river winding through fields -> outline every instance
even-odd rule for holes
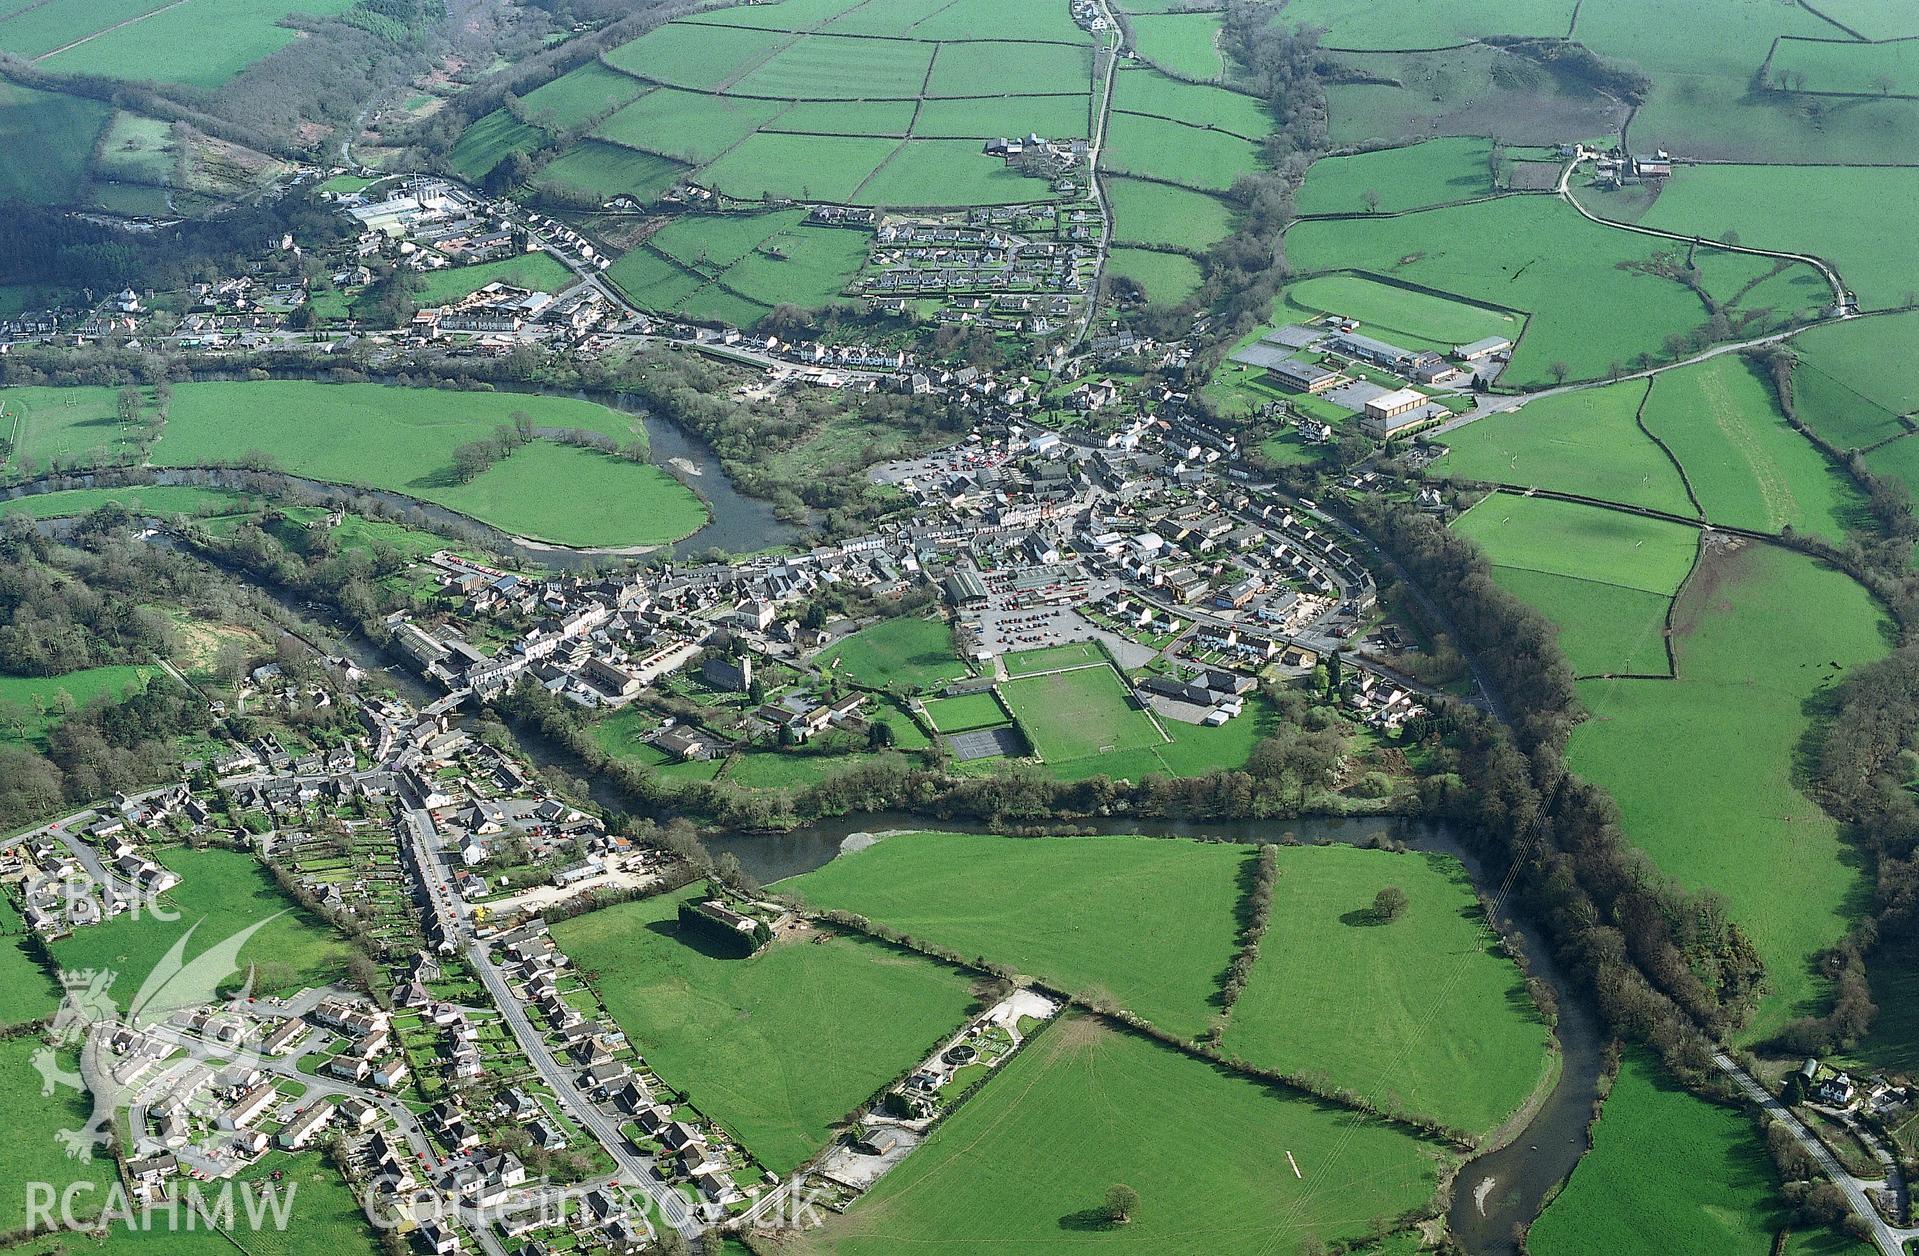
[[[1594,1011],[1553,960],[1547,938],[1528,922],[1501,910],[1495,924],[1523,945],[1533,975],[1550,986],[1557,998],[1562,1071],[1554,1087],[1510,1141],[1467,1162],[1454,1184],[1448,1222],[1452,1233],[1469,1253],[1503,1256],[1518,1252],[1514,1227],[1533,1221],[1587,1149],[1589,1125],[1606,1043]],[[1459,859],[1482,896],[1497,898],[1505,869],[1489,869],[1446,824],[1392,817],[1313,817],[1268,821],[1204,821],[1116,817],[1079,823],[1099,833],[1216,839],[1252,843],[1290,840],[1369,844],[1381,838]],[[969,821],[936,819],[903,812],[877,812],[824,819],[784,833],[719,833],[704,839],[713,854],[731,853],[757,878],[769,883],[811,870],[888,832],[921,829],[991,833],[991,826]],[[430,702],[439,695],[368,640],[333,623],[334,640],[326,643],[416,703]],[[556,767],[585,781],[595,802],[614,812],[631,806],[607,781],[589,777],[583,764],[565,748],[525,728],[514,730],[523,752],[537,765]],[[254,586],[305,618],[331,620],[322,607],[296,604],[281,593]]]

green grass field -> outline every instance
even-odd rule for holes
[[[1810,719],[1806,704],[1839,680],[1847,667],[1885,654],[1884,617],[1863,589],[1843,575],[1792,551],[1752,542],[1704,560],[1674,607],[1677,680],[1585,681],[1578,695],[1592,717],[1574,729],[1568,749],[1570,767],[1613,793],[1629,837],[1682,885],[1718,891],[1766,963],[1771,990],[1746,1036],[1757,1041],[1797,1014],[1816,1010],[1826,988],[1812,971],[1811,957],[1844,934],[1864,892],[1856,860],[1834,823],[1794,783],[1797,748]]]
[[[1910,430],[1900,415],[1861,393],[1848,378],[1829,373],[1803,357],[1793,374],[1795,410],[1802,423],[1842,451],[1866,448],[1903,436]]]
[[[871,762],[876,756],[870,753],[818,754],[784,750],[756,750],[733,756],[727,767],[725,777],[727,782],[749,789],[784,789],[799,790],[814,786],[834,775]]]
[[[1016,677],[1060,668],[1107,661],[1100,646],[1090,641],[1079,641],[1030,650],[1009,652],[1003,656],[1003,664],[1008,675]]]
[[[855,683],[875,687],[899,684],[915,689],[935,689],[969,674],[966,666],[957,656],[951,627],[943,621],[917,618],[890,618],[860,630],[817,657],[821,667],[839,672]]]
[[[834,302],[867,258],[868,237],[858,231],[801,225],[772,238],[722,274],[717,281],[747,299],[769,308],[783,303],[805,308],[817,308]]]
[[[926,93],[929,97],[967,97],[1085,91],[1091,77],[1092,63],[1090,48],[1060,44],[980,42],[942,44],[934,61]],[[1082,128],[1052,138],[1068,138],[1085,135]],[[905,95],[917,94],[917,82]]]
[[[129,113],[115,113],[101,142],[95,165],[95,173],[105,178],[164,186],[172,182],[175,169],[175,155],[171,124]]]
[[[604,273],[611,282],[637,304],[652,310],[669,310],[701,288],[708,281],[702,273],[662,256],[647,248],[637,248],[624,254]]]
[[[772,307],[728,290],[719,282],[707,284],[676,303],[674,310],[686,317],[740,327],[752,327],[772,312]]]
[[[1114,108],[1126,112],[1169,118],[1193,126],[1216,128],[1251,140],[1261,139],[1273,129],[1273,120],[1257,97],[1222,88],[1184,82],[1138,65],[1123,67],[1114,86]]]
[[[1919,103],[1908,100],[1847,99],[1821,102],[1752,91],[1753,79],[1777,37],[1843,38],[1843,33],[1817,16],[1813,7],[1785,6],[1769,0],[1717,0],[1711,5],[1661,6],[1655,12],[1641,3],[1584,6],[1575,37],[1598,54],[1631,62],[1653,82],[1631,125],[1632,139],[1657,137],[1659,145],[1691,157],[1728,161],[1794,163],[1877,163],[1890,152],[1910,152],[1919,141]],[[1783,189],[1808,182],[1783,163],[1758,212],[1765,214],[1795,203]]]
[[[0,14],[0,48],[27,58],[44,55],[112,25],[140,18],[162,7],[167,0],[106,0],[87,6],[40,5],[9,0]]]
[[[1167,245],[1201,251],[1231,232],[1233,212],[1228,203],[1210,195],[1170,185],[1120,178],[1111,180],[1107,188],[1114,215],[1115,239],[1134,243]]]
[[[264,5],[256,0],[183,0],[170,4],[141,4],[151,15],[121,26],[113,17],[87,31],[92,37],[45,58],[43,65],[50,71],[179,84],[191,88],[216,89],[253,63],[271,55],[298,37],[295,30],[278,22],[293,11],[322,17],[345,12],[353,0],[272,0]],[[69,13],[95,12],[94,6],[44,6]],[[6,46],[8,23],[0,22],[0,46]],[[205,37],[210,30],[220,33],[215,41]]]
[[[1150,747],[1149,752],[1169,775],[1194,776],[1218,770],[1243,768],[1256,742],[1273,731],[1277,718],[1264,699],[1254,696],[1247,702],[1241,715],[1218,727],[1209,727],[1168,720],[1163,725],[1173,741]],[[1071,767],[1086,765],[1093,761],[1083,760]],[[1103,771],[1108,767],[1093,763]]]
[[[1700,286],[1720,305],[1736,304],[1754,314],[1770,308],[1770,316],[1782,324],[1816,320],[1831,303],[1831,288],[1813,267],[1781,259],[1707,249],[1696,252],[1693,261]]]
[[[1500,383],[1509,387],[1531,387],[1550,381],[1554,362],[1564,362],[1572,379],[1601,378],[1614,366],[1631,367],[1642,354],[1660,359],[1667,335],[1694,331],[1707,321],[1700,299],[1680,282],[1631,268],[1652,258],[1656,242],[1584,221],[1570,208],[1548,197],[1514,196],[1471,205],[1440,208],[1393,217],[1301,222],[1286,235],[1286,253],[1298,273],[1364,269],[1443,291],[1526,311],[1532,316]]]
[[[517,534],[575,545],[652,545],[684,536],[705,521],[705,507],[691,491],[658,468],[579,449],[534,441],[462,485],[452,476],[451,453],[461,443],[489,435],[516,411],[526,411],[540,426],[588,428],[626,442],[644,435],[637,419],[587,402],[555,397],[290,381],[185,383],[175,387],[167,425],[152,454],[157,466],[191,466],[238,459],[251,450],[265,452],[285,471],[327,481],[389,489],[442,504]]]
[[[1793,378],[1796,409],[1802,421],[1840,448],[1866,447],[1902,433],[1907,429],[1897,419],[1919,409],[1919,384],[1901,364],[1919,350],[1919,311],[1862,319],[1811,329],[1791,342],[1798,359]]]
[[[1495,492],[1456,520],[1453,529],[1477,542],[1496,565],[1548,573],[1672,596],[1693,566],[1699,531],[1693,527],[1570,502]]]
[[[1269,705],[1255,698],[1240,716],[1214,728],[1167,719],[1161,723],[1172,741],[1078,759],[1046,763],[1042,769],[1055,780],[1076,781],[1102,775],[1137,782],[1154,773],[1185,778],[1244,766],[1258,740],[1272,732],[1276,720]]]
[[[932,699],[925,704],[927,716],[940,733],[953,733],[1008,723],[1009,717],[991,691],[953,697]]]
[[[1495,567],[1494,578],[1503,587],[1541,613],[1558,627],[1557,644],[1577,677],[1618,675],[1663,676],[1672,674],[1665,642],[1666,621],[1673,600],[1670,595],[1521,568]]]
[[[851,202],[859,188],[902,145],[884,138],[772,134],[752,134],[699,174],[697,181],[739,200],[756,201],[774,198]]]
[[[879,165],[850,198],[855,204],[891,207],[909,205],[953,207],[1006,204],[1045,200],[1050,191],[1045,180],[1025,176],[998,158],[985,156],[979,144],[972,140],[909,139]],[[847,140],[840,143],[863,144],[874,141]]]
[[[655,545],[688,537],[708,522],[708,508],[690,489],[659,467],[571,446],[537,441],[521,448],[468,482],[420,494],[514,534],[574,545]]]
[[[775,4],[731,7],[690,16],[687,21],[798,32],[816,29],[832,23],[847,10],[865,8],[854,0],[780,0]],[[845,33],[901,33],[893,30],[877,32],[849,30]]]
[[[1699,540],[1697,529],[1579,504],[1495,493],[1455,520],[1454,529],[1474,540],[1494,564],[1495,580],[1559,626],[1558,644],[1576,675],[1668,675],[1671,668],[1664,637],[1671,600],[1692,567]]]
[[[1224,60],[1219,48],[1220,20],[1216,14],[1206,13],[1139,14],[1131,18],[1132,32],[1140,57],[1176,78],[1206,82],[1217,80],[1225,72]]]
[[[427,273],[421,280],[415,302],[422,306],[447,304],[461,299],[496,281],[524,289],[557,293],[572,281],[572,273],[549,254],[539,252],[471,266],[452,267]]]
[[[1727,355],[1657,377],[1642,414],[1646,428],[1669,448],[1681,464],[1708,521],[1775,533],[1787,528],[1840,543],[1849,517],[1856,517],[1864,505],[1855,487],[1808,441],[1785,423],[1763,369],[1735,355]]]
[[[1905,219],[1898,207],[1919,197],[1919,170],[1856,167],[1844,169],[1719,165],[1688,168],[1684,177],[1672,179],[1642,220],[1646,225],[1718,239],[1730,229],[1748,246],[1816,254],[1835,266],[1866,309],[1905,305],[1919,289],[1919,263],[1897,242]]]
[[[1910,96],[1919,91],[1919,42],[1864,43],[1843,39],[1794,39],[1782,40],[1774,50],[1770,65],[1775,75],[1790,73],[1803,76],[1803,91],[1876,97],[1891,94]]]
[[[1463,137],[1432,140],[1426,143],[1326,159],[1313,163],[1296,199],[1296,211],[1302,215],[1390,213],[1460,201],[1492,194],[1489,141]]]
[[[695,165],[710,162],[783,112],[785,106],[778,101],[731,98],[664,87],[642,96],[610,116],[592,133],[595,137]]]
[[[1666,1078],[1656,1063],[1638,1054],[1627,1056],[1595,1130],[1592,1149],[1532,1228],[1528,1248],[1539,1256],[1568,1256],[1600,1250],[1632,1256],[1711,1256],[1734,1251],[1765,1252],[1789,1219],[1776,1194],[1776,1175],[1764,1145],[1746,1115],[1691,1096]]]
[[[1423,1202],[1436,1186],[1436,1149],[1396,1130],[1266,1089],[1141,1038],[1074,1016],[1047,1030],[847,1214],[804,1237],[800,1252],[876,1256],[921,1247],[1052,1253],[1087,1251],[1168,1254],[1305,1250],[1304,1243],[1360,1238],[1374,1216],[1394,1216]],[[1141,1195],[1136,1216],[1125,1226],[1108,1227],[1095,1215],[1109,1185],[1130,1182]]]
[[[590,139],[571,148],[543,168],[536,182],[541,188],[558,188],[582,191],[607,199],[626,194],[643,203],[653,202],[687,176],[689,168],[668,158]]]
[[[1919,35],[1919,16],[1898,0],[1823,0],[1817,8],[1831,19],[1842,23],[1868,40],[1894,39]]]
[[[0,744],[11,742],[44,745],[47,732],[61,720],[62,695],[70,696],[77,709],[100,697],[119,698],[145,685],[155,669],[131,665],[108,665],[47,677],[24,677],[0,673],[0,712],[8,716],[8,722],[0,724]]]
[[[596,61],[591,61],[525,95],[523,101],[531,116],[556,129],[573,129],[591,119],[614,111],[649,90],[648,85]]]
[[[1111,999],[1175,1034],[1195,1035],[1205,1027],[1216,1005],[1218,985],[1233,954],[1248,847],[1129,837],[1023,839],[942,833],[897,835],[780,885],[815,907],[846,909],[969,956],[977,954],[1079,993]]]
[[[530,152],[545,142],[546,134],[537,128],[520,122],[504,109],[498,109],[479,119],[464,131],[449,154],[449,161],[456,173],[471,181],[477,181],[497,166],[511,152]]]
[[[1516,410],[1493,415],[1446,434],[1450,452],[1435,465],[1439,470],[1462,479],[1565,492],[1687,516],[1695,513],[1678,470],[1658,445],[1639,430],[1634,417],[1648,388],[1644,381],[1625,382],[1544,397]]]
[[[1199,265],[1183,255],[1143,249],[1116,246],[1109,250],[1107,269],[1109,275],[1126,277],[1141,284],[1150,303],[1167,306],[1179,305],[1198,290],[1203,278]]]
[[[809,19],[813,11],[824,13],[829,9],[842,9],[819,28],[835,34],[876,36],[902,38],[911,36],[918,27],[946,6],[941,0],[893,0],[889,3],[851,3],[846,0],[816,0],[811,8],[802,7],[801,11]],[[785,0],[781,9],[796,7],[789,0]]]
[[[171,1229],[163,1205],[149,1228],[135,1229],[122,1225],[111,1230],[101,1250],[111,1256],[228,1256],[241,1245],[254,1256],[297,1256],[320,1249],[336,1256],[375,1256],[381,1249],[351,1189],[318,1151],[294,1156],[272,1154],[239,1174],[237,1180],[279,1192],[279,1199],[290,1202],[292,1221],[285,1229],[276,1229],[269,1214],[259,1226],[249,1222],[243,1202],[236,1201],[236,1222],[228,1235],[209,1230],[203,1222],[194,1230],[186,1227],[184,1208],[179,1226]],[[29,1243],[25,1256],[52,1256]]]
[[[668,23],[605,53],[603,60],[616,69],[659,82],[702,90],[713,90],[738,78],[796,40],[794,36],[780,32],[676,23]]]
[[[863,101],[795,102],[789,104],[765,129],[800,134],[829,134],[868,135],[904,138],[915,124],[916,102],[908,100],[893,101]],[[926,102],[929,106],[938,102]]]
[[[53,976],[44,970],[15,925],[14,931],[0,937],[0,1026],[16,1026],[52,1016],[62,1001],[63,993]],[[9,909],[9,915],[18,916]]]
[[[43,1237],[24,1240],[17,1249],[23,1256],[68,1256],[83,1249],[112,1256],[221,1256],[241,1248],[258,1256],[291,1256],[320,1248],[344,1256],[374,1256],[380,1250],[352,1191],[318,1151],[291,1157],[275,1152],[236,1174],[233,1203],[235,1221],[228,1229],[218,1229],[183,1205],[174,1211],[170,1201],[155,1205],[151,1213],[117,1214],[101,1238]],[[84,1218],[90,1205],[97,1210],[106,1197],[81,1195],[76,1199],[76,1212]],[[210,1209],[216,1207],[214,1189],[202,1182],[199,1188]],[[273,1201],[287,1210],[288,1220],[283,1229],[277,1225]],[[86,1175],[70,1173],[52,1178],[57,1186]],[[249,1203],[260,1211],[257,1223],[248,1212]]]
[[[1239,176],[1263,169],[1256,144],[1235,135],[1160,118],[1117,112],[1109,121],[1104,167],[1111,172],[1149,177],[1204,191],[1226,192]]]
[[[1327,88],[1328,127],[1333,143],[1344,145],[1420,142],[1438,136],[1495,136],[1517,144],[1554,144],[1566,135],[1599,136],[1616,133],[1625,116],[1624,107],[1573,79],[1559,77],[1528,59],[1482,45],[1429,53],[1372,52],[1336,56],[1336,64],[1359,80],[1336,83]]]
[[[1919,499],[1919,443],[1911,436],[1904,436],[1881,446],[1865,456],[1870,469],[1882,475],[1889,475],[1903,484],[1909,496]]]
[[[1492,310],[1441,296],[1397,287],[1357,275],[1331,274],[1289,283],[1282,294],[1286,308],[1305,318],[1331,313],[1360,321],[1364,330],[1410,348],[1450,352],[1452,347],[1499,335],[1517,343],[1526,326],[1522,315]]]
[[[1028,0],[967,0],[966,4],[944,4],[913,26],[911,33],[915,38],[930,40],[971,40],[988,36],[997,40],[1020,40],[1062,43],[1086,43],[1090,37],[1072,22],[1067,7],[1046,4],[1034,5]]]
[[[1550,1032],[1529,1005],[1519,968],[1496,952],[1497,937],[1485,922],[1463,866],[1444,856],[1333,845],[1281,848],[1272,915],[1249,981],[1230,1014],[1221,1049],[1257,1065],[1319,1075],[1391,1109],[1423,1115],[1478,1136],[1501,1124],[1554,1069]],[[1403,889],[1410,903],[1401,918],[1382,924],[1371,909],[1375,894],[1389,885]]]
[[[38,1035],[0,1039],[0,1064],[9,1083],[0,1087],[0,1119],[9,1135],[0,1145],[0,1175],[19,1188],[0,1193],[0,1224],[10,1232],[26,1224],[26,1182],[50,1182],[60,1191],[79,1182],[92,1182],[99,1192],[75,1194],[82,1210],[89,1198],[97,1204],[108,1184],[118,1182],[115,1161],[103,1153],[86,1162],[69,1158],[59,1137],[62,1130],[81,1129],[89,1120],[92,1104],[86,1092],[59,1087],[50,1097],[43,1097],[32,1057],[44,1045]],[[59,1060],[61,1068],[74,1069],[77,1061],[70,1057]]]
[[[0,433],[12,433],[13,444],[5,465],[23,471],[46,471],[56,462],[78,459],[99,463],[127,461],[136,447],[136,431],[121,421],[118,411],[118,389],[101,386],[55,387],[23,386],[0,389]],[[150,396],[143,394],[143,414],[151,404]]]
[[[908,1068],[962,1022],[971,1001],[969,980],[955,971],[859,938],[819,935],[784,938],[751,959],[719,954],[700,939],[679,934],[676,894],[620,905],[561,922],[552,929],[556,940],[580,969],[591,975],[612,1015],[665,1082],[689,1092],[695,1105],[728,1129],[769,1168],[783,1175],[818,1149],[841,1118]]]
[[[1332,48],[1375,50],[1438,47],[1467,42],[1489,34],[1545,36],[1565,36],[1570,31],[1575,4],[1568,0],[1453,0],[1444,6],[1380,4],[1375,0],[1292,0],[1278,21],[1326,28],[1323,43]]]
[[[1151,719],[1135,701],[1111,666],[1093,666],[1010,680],[999,686],[1000,696],[1015,717],[1035,752],[1047,763],[1066,763],[1124,751],[1154,747],[1165,742]]]
[[[730,90],[741,95],[783,99],[898,98],[918,96],[934,60],[934,45],[900,40],[802,37],[794,40],[731,84]]]
[[[51,946],[56,959],[64,968],[115,972],[112,996],[125,1011],[173,946],[192,932],[182,959],[188,964],[251,926],[264,924],[239,951],[240,972],[212,975],[222,990],[241,986],[247,965],[254,965],[256,993],[281,994],[343,978],[348,948],[328,929],[307,917],[285,898],[251,855],[222,849],[191,850],[175,849],[162,853],[160,861],[184,879],[163,897],[178,911],[178,920],[161,920],[154,914],[120,916],[107,923],[80,930]],[[168,985],[146,1011],[160,1015],[207,998],[211,992],[185,990],[179,980]]]
[[[605,64],[575,71],[527,95],[535,119],[566,127],[606,114],[590,140],[573,144],[541,173],[539,185],[608,197],[623,192],[648,202],[682,175],[737,201],[790,200],[947,207],[1045,200],[1051,189],[980,153],[981,139],[1033,131],[1060,139],[1089,134],[1090,51],[1087,38],[1063,14],[1039,14],[1002,0],[972,0],[953,15],[926,0],[870,5],[788,3],[732,9],[669,23],[606,53]],[[748,325],[786,298],[781,292],[726,282],[711,290],[682,292],[651,307]],[[537,141],[509,119],[491,114],[467,130],[453,152],[453,163],[471,178],[489,169],[508,151]],[[848,272],[841,267],[835,284],[801,293],[803,305],[837,296]],[[630,169],[641,153],[684,164]],[[1050,33],[1022,42],[1021,30]]]

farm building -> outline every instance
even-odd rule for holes
[[[1512,341],[1506,337],[1492,336],[1467,344],[1454,346],[1452,353],[1455,358],[1468,362],[1480,361],[1500,353],[1510,351],[1512,347]]]
[[[1630,159],[1630,172],[1640,178],[1666,178],[1672,175],[1672,161],[1670,155],[1664,150],[1659,150],[1652,154],[1635,154]]]

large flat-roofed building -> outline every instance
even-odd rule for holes
[[[1398,346],[1356,333],[1346,332],[1332,337],[1331,346],[1336,352],[1389,369],[1395,368],[1415,357],[1413,353]]]
[[[1438,409],[1426,396],[1413,389],[1407,388],[1384,394],[1366,403],[1361,421],[1361,430],[1377,439],[1387,439],[1427,422]]]
[[[1316,394],[1330,388],[1339,377],[1337,373],[1319,364],[1294,360],[1287,360],[1275,364],[1271,369],[1274,376],[1281,385],[1293,390]]]
[[[1367,419],[1383,420],[1396,417],[1423,406],[1428,400],[1424,394],[1412,388],[1402,388],[1378,396],[1364,403],[1364,414]]]

